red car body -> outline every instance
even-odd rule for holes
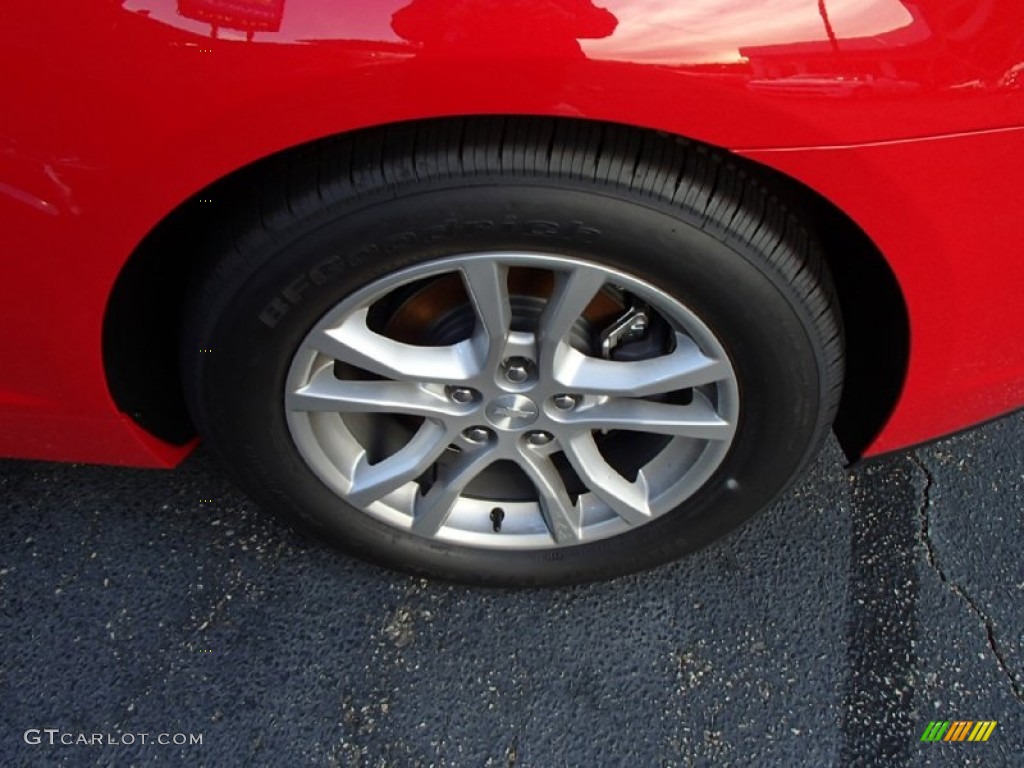
[[[132,315],[115,307],[118,281],[183,204],[200,201],[211,184],[276,153],[328,136],[403,121],[467,115],[543,115],[619,123],[681,136],[720,147],[772,170],[841,216],[884,259],[906,313],[908,328],[877,329],[863,343],[844,397],[870,412],[850,454],[872,455],[917,443],[1007,412],[1024,403],[1024,318],[1017,301],[1024,279],[1024,221],[1018,192],[1024,175],[1024,6],[1008,0],[877,0],[866,2],[795,0],[749,3],[729,0],[359,0],[342,4],[311,0],[76,0],[49,6],[17,0],[7,4],[0,47],[0,222],[4,244],[0,275],[0,456],[170,467],[193,446],[186,432],[154,428],[120,392],[115,339]],[[870,323],[876,299],[870,285],[858,287],[859,315]],[[887,350],[888,333],[906,336],[899,355],[872,355],[874,341]],[[868,406],[876,377],[896,383]]]

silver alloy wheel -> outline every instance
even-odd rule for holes
[[[681,303],[646,282],[599,264],[537,253],[493,252],[463,255],[418,265],[378,279],[334,306],[303,339],[289,369],[284,397],[288,426],[297,449],[314,473],[348,504],[397,529],[466,546],[503,549],[539,549],[578,544],[621,534],[671,511],[700,488],[726,457],[734,435],[740,407],[736,375],[722,346],[704,323]],[[416,283],[458,274],[474,313],[473,331],[450,344],[409,344],[372,327],[371,310],[376,303]],[[576,341],[583,313],[601,291],[623,292],[645,303],[668,324],[670,342],[664,354],[622,363],[595,355]],[[542,270],[552,275],[552,291],[529,330],[523,330],[509,286],[509,269]],[[532,492],[528,498],[491,497],[470,485],[494,464],[511,461],[528,479]],[[606,457],[608,444],[633,435],[657,436],[663,442],[630,479]],[[379,455],[379,421],[366,421],[368,414],[408,424],[410,438],[384,455]],[[570,488],[560,452],[584,487]],[[357,377],[340,377],[337,362],[362,373]],[[671,393],[682,393],[686,402],[674,402]]]

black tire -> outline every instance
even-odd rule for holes
[[[818,449],[835,415],[842,381],[842,334],[830,280],[813,239],[767,190],[721,152],[690,142],[624,128],[571,121],[499,118],[436,121],[367,132],[326,143],[286,159],[231,223],[232,246],[213,255],[190,293],[182,346],[183,381],[198,431],[248,493],[304,530],[360,556],[399,569],[461,581],[509,585],[557,584],[606,578],[655,566],[710,543],[758,511],[781,492]],[[701,488],[673,510],[618,536],[565,547],[512,551],[461,546],[404,532],[342,502],[314,473],[297,449],[286,422],[283,394],[291,360],[311,326],[347,295],[396,271],[456,254],[514,250],[555,254],[611,267],[655,286],[690,309],[716,335],[732,363],[739,388],[740,414],[729,452]]]

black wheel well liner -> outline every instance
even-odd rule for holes
[[[231,207],[253,200],[249,191],[300,155],[307,160],[318,144],[338,140],[334,137],[283,151],[244,167],[195,194],[164,218],[145,238],[126,261],[111,293],[105,313],[102,342],[104,366],[110,392],[119,409],[156,437],[180,445],[195,435],[181,392],[181,376],[178,367],[178,341],[184,297],[200,256],[202,239],[222,231],[224,218],[231,215]],[[902,390],[909,354],[909,319],[900,287],[880,251],[858,225],[829,201],[800,182],[747,159],[728,154],[729,161],[763,183],[819,239],[836,286],[846,337],[846,369],[843,394],[834,430],[849,460],[856,460],[884,426]],[[441,120],[558,120],[562,118],[496,117],[437,118]],[[640,128],[628,128],[670,143],[681,138]]]

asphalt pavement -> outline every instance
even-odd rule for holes
[[[202,449],[172,472],[0,460],[0,765],[382,766],[867,766],[1024,766],[1024,415],[1018,414],[933,445],[848,470],[831,442],[807,476],[774,506],[724,541],[673,565],[615,582],[555,590],[514,591],[467,588],[394,574],[309,543],[233,489]],[[998,722],[987,742],[921,742],[921,734],[933,720]]]

